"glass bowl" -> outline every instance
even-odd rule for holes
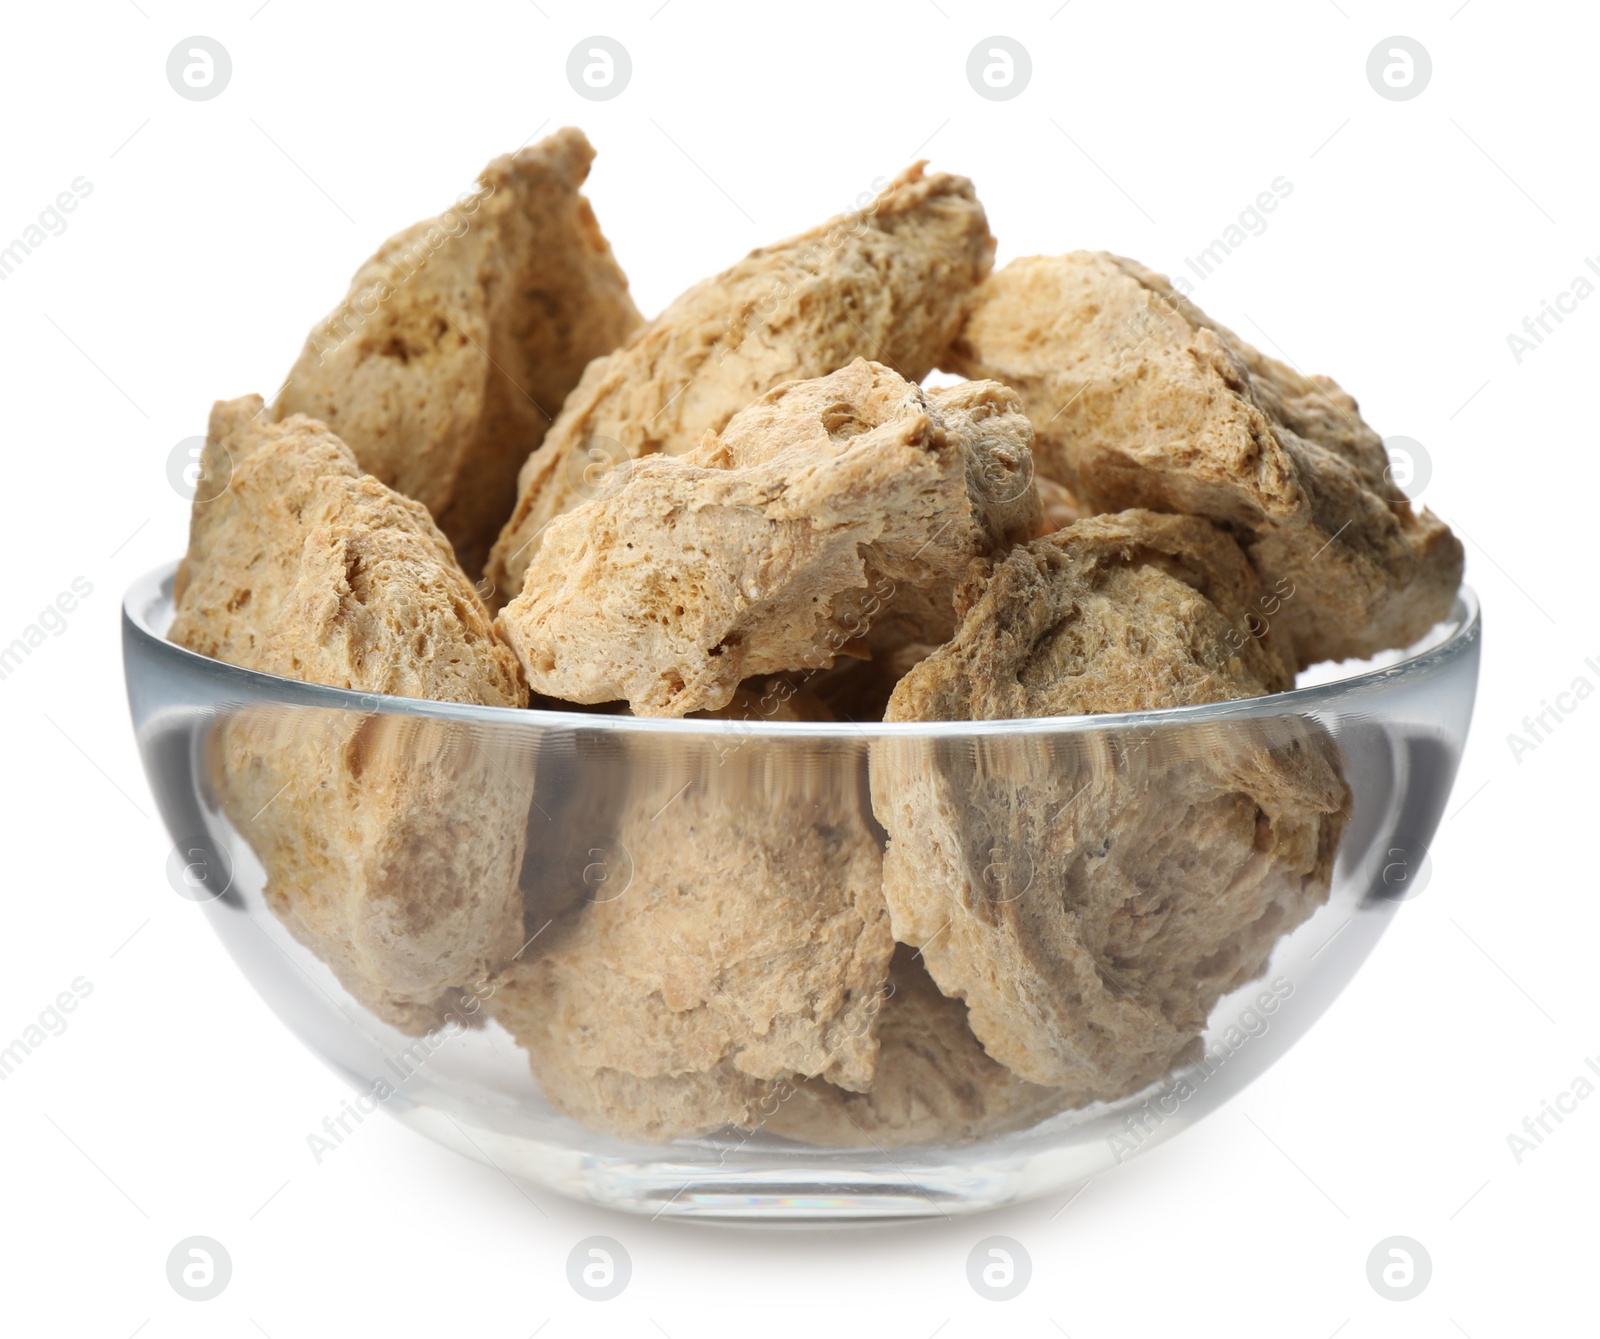
[[[283,1021],[356,1090],[316,1139],[329,1151],[376,1109],[504,1172],[599,1205],[651,1215],[747,1221],[949,1216],[1039,1195],[1106,1171],[1213,1111],[1284,1055],[1349,982],[1402,901],[1420,891],[1471,718],[1481,645],[1477,599],[1464,588],[1449,619],[1407,652],[1308,672],[1294,691],[1257,699],[1131,714],[930,725],[747,719],[672,720],[458,705],[359,694],[239,669],[168,643],[173,566],[135,582],[124,600],[124,666],[137,745],[174,847],[167,870],[176,890],[202,905],[234,960]],[[888,983],[879,865],[890,870],[921,949],[896,948]],[[929,969],[967,986],[967,1008],[933,989]],[[974,1041],[981,1015],[987,1047],[1042,1082],[1024,1082]]]

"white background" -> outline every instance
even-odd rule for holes
[[[93,994],[0,1088],[0,1330],[21,1335],[721,1335],[1123,1335],[1489,1336],[1593,1332],[1600,1094],[1517,1164],[1505,1138],[1598,1055],[1595,774],[1600,696],[1517,761],[1506,736],[1596,660],[1593,372],[1600,352],[1600,298],[1584,303],[1518,364],[1505,338],[1600,253],[1594,11],[1496,0],[1278,0],[1222,5],[903,0],[793,5],[482,0],[453,4],[84,2],[6,6],[0,92],[6,130],[0,242],[17,235],[77,176],[93,186],[67,223],[0,284],[5,479],[0,644],[81,575],[94,592],[0,689],[7,872],[0,954],[0,1039],[10,1039],[80,975]],[[1421,441],[1433,465],[1424,500],[1463,533],[1488,632],[1476,722],[1425,894],[1404,906],[1362,974],[1308,1038],[1269,1075],[1200,1126],[1081,1191],[977,1219],[841,1233],[734,1232],[638,1222],[533,1192],[377,1119],[316,1166],[305,1140],[348,1091],[275,1021],[162,871],[167,851],[126,722],[117,634],[119,595],[132,578],[182,551],[187,509],[165,479],[168,450],[203,428],[212,399],[275,390],[308,327],[385,235],[446,205],[493,155],[570,122],[599,147],[589,193],[646,314],[749,248],[819,222],[919,153],[976,179],[1001,256],[1103,246],[1174,272],[1282,175],[1293,194],[1194,294],[1205,309],[1269,351],[1342,380],[1380,431]],[[189,34],[211,35],[232,53],[233,81],[215,101],[183,101],[165,80],[167,52]],[[564,1278],[569,1249],[594,1232],[626,1243],[634,1279],[614,1302],[580,1300]],[[992,1232],[1024,1242],[1035,1277],[1013,1302],[980,1300],[965,1278],[968,1250]],[[1367,53],[1392,33],[1414,37],[1432,54],[1432,83],[1413,101],[1385,101],[1366,82]],[[164,1276],[172,1244],[198,1233],[227,1245],[234,1278],[213,1302],[180,1299]],[[634,78],[614,101],[586,102],[565,81],[567,52],[595,32],[627,46]],[[1425,1243],[1434,1278],[1413,1302],[1380,1299],[1364,1275],[1368,1250],[1393,1233]],[[968,51],[995,32],[1026,45],[1033,81],[1014,101],[982,100],[964,77]]]

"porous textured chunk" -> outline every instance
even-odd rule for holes
[[[293,936],[326,963],[350,995],[380,1019],[415,1036],[443,1023],[461,997],[481,994],[490,974],[512,960],[524,942],[523,898],[517,884],[525,846],[532,776],[516,779],[517,758],[480,726],[379,713],[261,707],[245,709],[221,721],[210,739],[211,780],[222,809],[266,870],[265,902]]]
[[[1029,1082],[1072,1089],[1074,1102],[1122,1097],[1166,1073],[1194,1043],[1217,999],[1263,972],[1277,938],[1295,928],[1326,899],[1349,804],[1335,748],[1314,724],[1277,719],[1158,729],[956,741],[886,740],[875,746],[872,763],[874,811],[892,836],[883,874],[896,939],[918,946],[942,992],[966,1000],[970,1026],[989,1055]]]
[[[1133,510],[1089,518],[1016,550],[990,570],[977,564],[957,596],[964,618],[953,638],[910,670],[894,689],[886,720],[973,720],[1143,710],[1260,695],[1293,687],[1270,617],[1283,603],[1264,593],[1241,550],[1228,536],[1203,519]]]
[[[621,1133],[660,1139],[747,1121],[748,1104],[766,1083],[792,1075],[819,1075],[855,1091],[870,1083],[878,1047],[871,1033],[872,1001],[883,986],[893,946],[880,890],[880,847],[866,820],[852,767],[829,757],[766,749],[752,739],[718,763],[713,753],[690,764],[677,746],[670,759],[641,760],[615,845],[618,870],[598,893],[545,931],[527,957],[500,979],[488,1007],[525,1049],[550,1102],[576,1119]],[[696,1098],[683,1098],[685,1075]]]
[[[351,711],[260,707],[221,718],[210,740],[211,781],[226,815],[258,856],[267,874],[266,901],[295,936],[328,964],[352,995],[379,1017],[411,1033],[432,1027],[455,997],[512,957],[522,942],[522,898],[517,886],[530,795],[492,739],[471,725]],[[248,668],[359,691],[501,706],[524,705],[527,694],[515,662],[426,510],[361,473],[347,447],[321,424],[298,417],[271,424],[258,396],[217,405],[201,469],[209,478],[232,477],[226,492],[194,506],[190,547],[180,571],[171,639],[191,649]]]
[[[964,1004],[941,994],[914,953],[903,945],[896,950],[888,987],[878,1012],[879,1059],[871,1086],[865,1093],[850,1093],[817,1078],[779,1089],[762,1129],[805,1143],[824,1146],[892,1148],[915,1144],[965,1142],[1029,1126],[1072,1104],[1072,1093],[1028,1083],[988,1057],[969,1029]]]
[[[924,176],[920,162],[899,176],[868,205],[795,237],[755,251],[725,271],[691,288],[614,352],[589,366],[542,445],[520,472],[517,505],[496,544],[486,572],[505,601],[515,595],[549,521],[593,494],[597,482],[611,466],[654,453],[681,455],[765,392],[786,381],[823,376],[862,356],[886,364],[914,383],[922,379],[954,336],[972,291],[993,265],[994,242],[969,180],[942,174]]]
[[[516,502],[516,475],[591,360],[616,348],[641,323],[624,278],[581,190],[595,152],[580,131],[569,128],[487,165],[475,189],[438,217],[423,221],[389,239],[354,275],[344,302],[314,327],[273,408],[280,419],[300,412],[324,422],[345,440],[366,472],[427,506],[451,540],[465,572],[478,576],[497,533]]]
[[[1360,418],[1355,401],[1326,376],[1306,376],[1263,354],[1209,318],[1161,277],[1135,263],[1103,252],[1017,259],[990,277],[944,364],[963,375],[999,379],[1019,391],[1035,427],[1039,469],[1068,487],[1093,512],[1140,507],[1207,517],[1231,531],[1268,584],[1288,583],[1281,623],[1303,666],[1319,661],[1369,656],[1382,648],[1409,645],[1448,613],[1461,577],[1463,548],[1447,526],[1425,510],[1415,511],[1391,478],[1382,439]]]
[[[613,1069],[593,1070],[580,1063],[573,1052],[557,1045],[530,1049],[530,1065],[542,1091],[557,1110],[591,1130],[650,1143],[700,1137],[730,1126],[749,1131],[761,1126],[764,1108],[773,1106],[791,1085],[784,1081],[756,1080],[725,1061],[706,1071],[689,1071],[644,1077]],[[533,1018],[521,1012],[528,1004],[513,982],[491,997],[491,1013],[498,1003],[498,1019],[521,1041],[538,1027]]]
[[[239,666],[358,691],[495,705],[526,705],[526,689],[512,654],[496,635],[483,603],[456,564],[449,544],[423,507],[363,474],[347,446],[324,425],[298,416],[277,424],[266,420],[259,395],[216,404],[201,464],[202,476],[230,482],[214,500],[193,504],[189,548],[176,577],[171,641]]]
[[[872,753],[873,810],[890,835],[883,885],[897,940],[918,946],[941,991],[966,1000],[971,1028],[989,1055],[1031,1083],[1073,1089],[1079,1100],[1118,1098],[1161,1076],[1192,1046],[1216,1000],[1263,971],[1275,942],[1325,901],[1349,806],[1337,750],[1318,725],[1297,719],[1241,720],[953,740],[886,738]],[[910,671],[891,699],[887,720],[999,719],[1146,709],[1254,696],[1288,685],[1287,671],[1241,621],[1255,584],[1235,545],[1203,520],[1135,512],[1090,518],[1016,552],[977,587],[957,636]]]
[[[1036,531],[1040,508],[1029,469],[1028,424],[1011,392],[991,382],[926,392],[878,364],[859,360],[827,377],[779,386],[685,456],[639,460],[594,500],[551,523],[519,597],[502,611],[498,623],[537,692],[584,703],[626,698],[637,715],[673,715],[725,706],[740,681],[757,674],[826,666],[852,643],[939,642],[955,627],[953,592],[972,559],[1004,552]]]

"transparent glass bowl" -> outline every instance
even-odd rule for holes
[[[146,771],[175,846],[168,870],[176,890],[202,904],[236,963],[289,1027],[357,1090],[325,1134],[328,1149],[377,1108],[502,1171],[597,1204],[652,1215],[752,1221],[947,1216],[1045,1193],[1107,1170],[1211,1112],[1282,1056],[1350,981],[1397,909],[1428,880],[1427,849],[1448,798],[1471,717],[1481,647],[1478,603],[1464,588],[1449,620],[1408,652],[1302,675],[1323,680],[1267,698],[1133,714],[933,725],[658,719],[454,705],[366,695],[276,678],[207,659],[167,642],[173,566],[135,582],[124,602],[124,655],[131,714]],[[906,837],[901,881],[966,869],[971,886],[951,912],[983,939],[1027,898],[1056,897],[1065,862],[1121,858],[1129,870],[1157,868],[1137,850],[1110,851],[1165,841],[1159,907],[1131,886],[1127,908],[1084,912],[1082,935],[1110,945],[1093,966],[1099,1013],[1079,1040],[1117,1056],[1116,1018],[1200,1033],[1154,1078],[1149,1056],[1096,1101],[1026,1090],[977,1051],[969,1034],[922,1033],[954,1009],[904,975],[924,969],[897,949],[900,994],[854,1000],[828,1038],[881,1034],[882,1111],[816,1078],[786,1080],[747,1098],[743,1124],[671,1136],[708,1101],[675,1081],[592,1088],[576,1048],[603,1055],[664,1006],[637,993],[666,974],[714,1024],[739,1031],[750,1001],[783,984],[750,979],[762,934],[805,922],[814,896],[821,926],[842,924],[837,880],[875,874],[886,835],[874,814],[874,784],[881,816],[940,805],[947,828]],[[1250,870],[1233,855],[1222,894],[1213,861],[1240,801],[1224,776],[1306,774],[1343,791],[1324,844],[1338,843],[1325,900],[1261,917],[1238,934],[1211,927]],[[630,956],[558,991],[507,984],[582,916],[646,916],[623,931]],[[678,871],[651,876],[687,853],[707,858],[727,931],[675,919]],[[1062,814],[1087,788],[1117,820],[1092,851]],[[542,1087],[515,1035],[538,1032]],[[1035,994],[1053,994],[1047,961],[1033,962]],[[763,901],[775,879],[789,900]]]

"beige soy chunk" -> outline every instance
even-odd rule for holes
[[[358,691],[493,705],[526,705],[526,692],[513,656],[497,637],[480,598],[455,563],[450,546],[422,506],[363,474],[347,446],[322,424],[299,416],[276,424],[265,420],[258,395],[216,404],[202,461],[202,477],[229,482],[219,497],[193,504],[190,545],[176,577],[171,641],[243,667]]]
[[[221,721],[210,742],[211,775],[222,809],[256,855],[267,874],[264,901],[293,936],[329,966],[352,996],[380,1019],[415,1036],[441,1024],[462,998],[481,994],[490,975],[513,958],[524,941],[522,895],[517,885],[524,852],[532,777],[515,780],[516,758],[476,725],[378,713],[260,707],[245,709]]]
[[[1035,426],[1039,470],[1070,488],[1091,512],[1137,507],[1208,517],[1234,534],[1266,581],[1286,592],[1280,621],[1303,666],[1319,661],[1369,656],[1380,649],[1410,644],[1448,614],[1462,572],[1462,545],[1438,518],[1413,508],[1391,479],[1381,438],[1360,419],[1355,401],[1328,378],[1304,376],[1257,351],[1173,290],[1166,280],[1134,262],[1103,253],[1078,252],[1063,256],[1020,258],[989,278],[945,364],[962,375],[998,378],[1018,391]]]
[[[589,1129],[650,1143],[702,1137],[730,1126],[747,1131],[760,1127],[766,1110],[776,1105],[780,1095],[793,1085],[783,1080],[767,1081],[752,1078],[725,1060],[708,1071],[689,1071],[645,1077],[614,1069],[592,1070],[576,1062],[570,1049],[537,1041],[530,1048],[530,1066],[541,1090],[556,1110]],[[533,1019],[524,1012],[529,1002],[513,980],[490,996],[489,1009],[520,1042],[539,1033]]]
[[[885,739],[871,756],[874,811],[890,835],[883,885],[897,940],[918,946],[941,991],[966,1000],[971,1028],[989,1055],[1031,1083],[1072,1088],[1084,1100],[1111,1100],[1160,1077],[1192,1046],[1218,998],[1262,972],[1275,942],[1325,901],[1350,802],[1336,748],[1319,726],[1294,718],[979,738],[963,749],[920,739]],[[1086,520],[1001,562],[953,640],[911,671],[892,697],[887,720],[993,719],[1146,709],[1259,695],[1281,685],[1287,672],[1233,620],[1251,586],[1231,568],[1238,551],[1202,520],[1132,512]]]
[[[585,704],[626,698],[637,715],[677,715],[725,706],[742,679],[779,671],[825,667],[854,646],[942,640],[954,628],[953,592],[971,560],[1003,552],[1035,531],[1040,511],[1029,468],[1029,428],[1012,393],[990,382],[926,392],[879,365],[859,360],[828,377],[781,385],[687,455],[640,460],[596,499],[552,523],[528,573],[522,594],[501,612],[498,624],[537,692]]]
[[[640,322],[624,277],[580,189],[595,153],[581,131],[569,128],[487,165],[473,190],[447,211],[393,236],[355,274],[343,303],[314,327],[273,408],[279,420],[299,412],[325,422],[347,442],[365,471],[429,508],[453,543],[464,571],[476,577],[517,497],[516,475],[591,360],[616,348]]]
[[[862,356],[886,364],[914,383],[923,379],[954,335],[973,290],[992,266],[994,242],[969,180],[943,174],[924,176],[920,162],[899,176],[867,206],[785,241],[758,249],[725,271],[689,289],[615,352],[590,365],[539,449],[523,466],[515,510],[497,542],[486,572],[504,601],[516,595],[549,521],[591,496],[607,469],[656,452],[675,456],[696,447],[705,431],[720,431],[737,411],[783,382],[826,375]]]
[[[258,856],[267,874],[266,901],[299,941],[328,963],[351,994],[380,1018],[412,1033],[433,1026],[453,1000],[511,957],[521,944],[522,900],[517,886],[530,794],[478,726],[351,711],[261,706],[221,719],[209,743],[212,781],[226,815]],[[362,474],[348,448],[321,424],[298,417],[271,424],[254,396],[215,406],[202,476],[230,482],[224,493],[193,508],[190,545],[177,581],[172,641],[242,667],[358,691],[500,706],[523,706],[527,695],[513,656],[497,639],[485,609],[423,507]]]
[[[1030,1126],[1073,1103],[1071,1092],[1028,1083],[988,1057],[968,1027],[963,1003],[942,995],[912,950],[900,945],[893,960],[889,985],[878,1012],[879,1059],[871,1087],[864,1093],[849,1093],[818,1078],[780,1088],[762,1129],[773,1134],[819,1146],[892,1148],[918,1144],[966,1142]]]
[[[720,766],[713,756],[691,767],[639,765],[635,792],[617,831],[608,877],[594,896],[543,931],[529,957],[498,980],[488,1007],[527,1051],[534,1076],[558,1110],[599,1128],[650,1138],[669,1138],[749,1121],[750,1106],[771,1083],[793,1074],[821,1076],[855,1091],[870,1084],[877,1050],[870,1019],[894,948],[880,891],[880,847],[864,816],[851,770],[817,756],[809,764],[787,749],[781,757],[753,739],[738,745]]]
[[[1134,510],[1089,518],[1013,551],[990,570],[977,566],[958,597],[964,620],[952,639],[912,668],[896,686],[886,720],[975,720],[1140,710],[1260,695],[1293,687],[1269,615],[1280,606],[1265,593],[1239,547],[1223,532],[1202,519]]]
[[[1276,943],[1326,900],[1349,800],[1329,738],[1310,722],[1242,720],[1218,725],[1056,736],[978,738],[966,752],[919,739],[883,741],[873,754],[874,809],[890,836],[883,887],[897,939],[918,947],[942,992],[966,1000],[971,1028],[990,1056],[1030,1083],[1071,1089],[1074,1103],[1120,1098],[1165,1074],[1191,1050],[1217,1000],[1262,973]]]

